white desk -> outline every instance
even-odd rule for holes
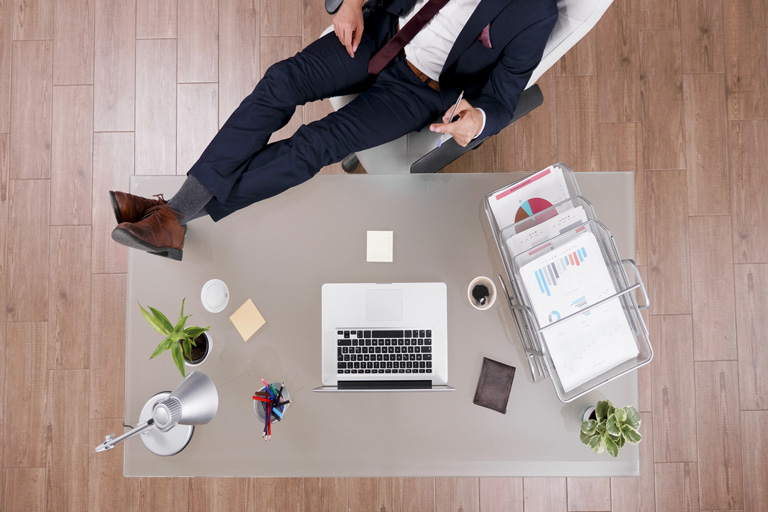
[[[532,383],[510,313],[501,299],[485,313],[471,308],[466,298],[466,287],[476,275],[494,276],[504,272],[482,206],[483,195],[523,176],[506,174],[449,174],[401,176],[320,176],[277,197],[252,206],[214,225],[207,217],[190,223],[182,263],[131,250],[128,268],[125,422],[135,422],[145,401],[159,391],[174,389],[181,379],[168,354],[148,360],[160,338],[142,318],[136,301],[154,306],[174,318],[184,296],[190,325],[210,325],[215,345],[212,356],[199,368],[216,382],[220,397],[219,413],[211,423],[197,427],[189,446],[177,456],[162,458],[149,453],[137,438],[124,443],[126,476],[554,476],[630,476],[639,474],[639,449],[628,444],[617,458],[596,455],[578,440],[579,411],[605,397],[619,406],[638,403],[637,374],[626,375],[567,405],[558,401],[550,381]],[[448,287],[449,383],[457,390],[446,393],[312,393],[320,383],[320,288],[324,282],[354,282],[444,281]],[[582,191],[615,236],[623,258],[634,255],[634,211],[633,178],[631,173],[585,173],[576,175]],[[472,404],[483,356],[517,367],[506,416]],[[253,413],[251,394],[260,386],[258,377],[286,383],[294,400],[283,422],[274,425],[272,442],[261,440],[262,425]],[[228,317],[250,297],[265,316],[267,324],[246,343],[239,336]],[[366,263],[366,230],[394,230],[394,263]],[[232,294],[229,306],[220,314],[204,311],[199,296],[202,285],[213,277],[226,281]],[[179,187],[184,177],[133,177],[130,192],[147,196],[163,192],[168,198]]]

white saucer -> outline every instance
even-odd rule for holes
[[[201,301],[206,310],[213,313],[217,313],[223,311],[228,304],[230,296],[229,290],[226,284],[222,281],[218,279],[210,279],[203,287],[201,293]]]

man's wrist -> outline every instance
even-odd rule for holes
[[[486,123],[486,115],[483,109],[481,108],[477,108],[477,110],[479,110],[482,115],[482,124],[480,129],[477,133],[473,138],[472,140],[478,138],[483,131],[485,127]]]

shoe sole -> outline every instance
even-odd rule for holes
[[[114,191],[109,191],[113,208],[114,214],[118,224],[122,223],[123,221],[122,217],[121,217],[116,197]]]
[[[117,227],[112,232],[111,236],[113,240],[125,246],[145,251],[149,253],[163,257],[167,257],[177,261],[181,261],[183,256],[183,250],[167,247],[156,247],[136,237],[127,231]]]

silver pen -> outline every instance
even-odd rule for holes
[[[463,98],[464,91],[462,90],[451,112],[450,118],[449,119],[449,123],[451,123],[457,109],[460,103]],[[444,133],[442,133],[440,137],[438,142],[437,147],[440,147],[442,143],[444,135]]]

